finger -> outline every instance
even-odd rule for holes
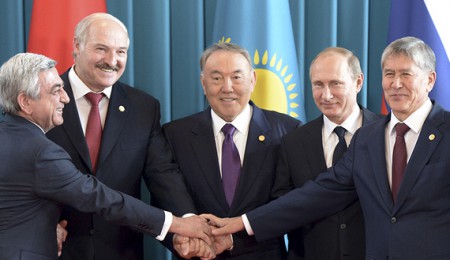
[[[64,228],[66,228],[68,223],[66,220],[63,220],[58,223]]]

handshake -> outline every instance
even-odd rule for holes
[[[241,217],[227,218],[222,219],[210,214],[203,214],[195,218],[202,218],[203,220],[208,226],[202,236],[191,234],[194,236],[183,236],[176,232],[173,238],[173,246],[175,251],[182,257],[188,259],[194,257],[198,257],[202,259],[214,259],[219,254],[227,250],[231,250],[233,246],[233,243],[231,234],[240,231],[244,229],[244,225]]]

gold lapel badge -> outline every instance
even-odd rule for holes
[[[260,142],[264,142],[265,140],[265,136],[263,135],[259,135],[258,139]]]
[[[432,141],[434,140],[436,136],[434,134],[430,134],[429,136],[429,140]]]
[[[118,108],[120,112],[124,112],[125,111],[125,107],[121,105],[122,106],[118,106],[120,107]]]

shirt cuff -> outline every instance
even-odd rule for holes
[[[249,221],[246,215],[247,214],[243,214],[242,216],[242,220],[248,235],[254,235],[254,233],[251,226]]]
[[[173,220],[173,216],[171,212],[164,211],[165,215],[165,218],[164,222],[163,227],[160,234],[156,237],[157,240],[162,241],[164,240],[168,232]]]

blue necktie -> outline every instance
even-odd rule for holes
[[[225,136],[222,147],[222,178],[223,186],[227,201],[230,207],[234,197],[234,195],[241,169],[241,166],[239,153],[236,146],[233,141],[233,134],[236,129],[232,124],[227,124],[221,129]]]
[[[347,149],[347,145],[345,139],[345,137],[346,129],[340,126],[337,126],[334,130],[339,139],[338,143],[335,147],[335,149],[333,155],[333,163],[332,161],[333,166],[336,164],[345,152]]]

